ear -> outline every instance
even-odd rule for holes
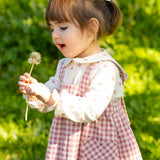
[[[97,34],[97,33],[99,30],[99,22],[96,18],[92,18],[89,20],[90,26],[90,34],[98,35]]]

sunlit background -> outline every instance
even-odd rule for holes
[[[32,75],[40,81],[43,82],[47,81],[50,76],[54,75],[57,63],[62,56],[53,44],[51,40],[51,34],[45,22],[45,9],[49,0],[10,0],[8,1],[0,0],[0,160],[44,160],[50,127],[54,112],[51,112],[46,114],[30,109],[28,114],[29,122],[24,122],[26,103],[19,92],[17,83],[19,76],[25,72],[29,72],[30,66],[27,61],[28,56],[32,51],[36,51],[40,52],[42,56],[42,60],[41,64],[35,67]],[[149,0],[145,1],[139,0],[120,0],[116,1],[122,10],[123,18],[123,23],[114,36],[106,37],[104,41],[100,41],[101,46],[107,49],[110,54],[122,65],[128,74],[128,79],[125,84],[125,100],[127,109],[131,123],[131,126],[134,132],[143,156],[144,160],[160,160],[160,0]]]

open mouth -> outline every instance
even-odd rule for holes
[[[65,47],[65,44],[61,44],[60,46],[61,48]]]
[[[58,48],[61,50],[63,50],[64,49],[66,45],[64,44],[57,44]]]

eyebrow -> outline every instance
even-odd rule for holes
[[[58,24],[68,22],[66,21],[54,21],[55,24]],[[50,22],[49,25],[52,25]]]

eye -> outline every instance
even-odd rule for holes
[[[60,27],[61,30],[65,30],[69,27]]]
[[[54,30],[54,28],[50,28],[50,31],[53,32]]]

